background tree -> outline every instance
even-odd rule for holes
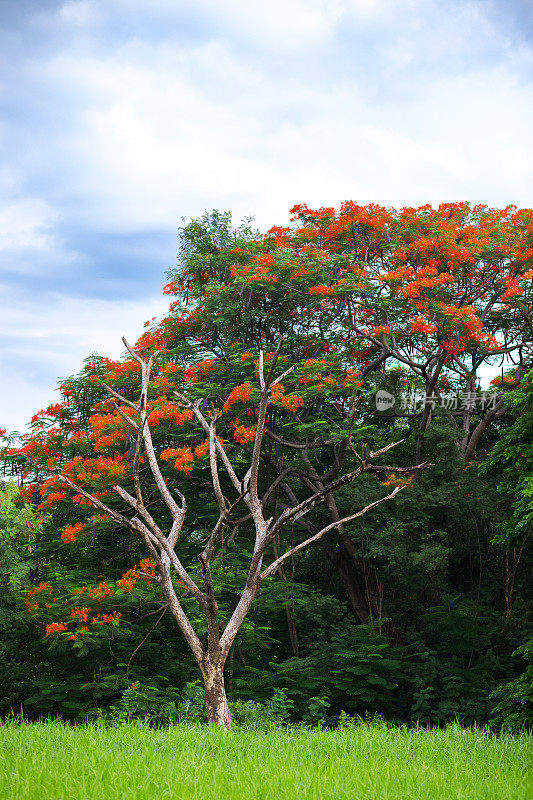
[[[473,457],[483,435],[506,411],[503,394],[488,405],[476,402],[479,368],[511,359],[517,364],[510,382],[516,387],[524,370],[524,359],[530,358],[533,237],[532,212],[509,207],[501,211],[464,203],[395,210],[346,202],[341,209],[294,207],[294,228],[273,228],[262,238],[240,230],[230,247],[229,220],[209,214],[182,229],[182,267],[165,290],[178,296],[177,304],[192,300],[199,313],[185,323],[188,336],[214,356],[223,358],[236,336],[245,348],[286,335],[294,342],[294,350],[316,359],[316,372],[310,371],[306,394],[318,388],[322,396],[333,390],[337,370],[350,368],[349,377],[363,388],[373,388],[388,366],[401,367],[399,392],[405,401],[416,390],[433,399],[419,409],[393,409],[402,433],[418,428],[415,459],[422,460],[423,442],[438,405],[453,427],[458,450],[467,461]],[[378,590],[341,528],[335,534],[335,546],[322,545],[340,575],[356,614],[363,623],[377,614],[380,603]],[[334,503],[329,503],[329,514],[335,516]]]
[[[32,634],[30,620],[18,602],[18,594],[31,590],[35,572],[35,566],[32,558],[36,541],[46,520],[42,514],[36,514],[29,504],[21,501],[18,486],[12,481],[0,481],[0,681],[0,714],[20,705],[30,691],[35,668],[34,654],[28,643]]]

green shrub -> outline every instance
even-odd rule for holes
[[[492,693],[491,697],[499,701],[492,713],[492,722],[493,726],[509,732],[517,732],[521,730],[533,730],[533,638],[531,640],[516,650],[512,656],[521,656],[528,661],[528,665],[522,674],[514,680],[509,682],[498,688]]]

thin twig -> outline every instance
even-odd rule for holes
[[[146,635],[141,642],[135,649],[131,655],[128,661],[126,674],[126,678],[128,677],[130,665],[132,660],[135,655],[158,625],[165,613],[168,608],[168,602],[164,606],[162,611],[156,622]],[[156,611],[151,613],[157,613]]]

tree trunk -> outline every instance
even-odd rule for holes
[[[373,618],[380,619],[387,616],[382,600],[382,596],[376,581],[371,574],[364,559],[357,555],[353,541],[346,533],[342,525],[337,531],[337,539],[341,556],[334,562],[343,583],[348,592],[352,604],[361,622],[365,623]],[[393,620],[389,618],[385,626],[386,634],[392,644],[400,644],[400,636]],[[332,520],[340,520],[339,512],[334,497],[330,496],[326,502]]]
[[[364,624],[369,621],[370,614],[364,594],[360,587],[355,563],[345,549],[340,546],[336,548],[328,542],[323,540],[319,540],[319,545],[325,555],[335,568],[350,600],[353,609],[360,623]]]
[[[438,379],[445,363],[445,353],[441,352],[439,356],[432,359],[432,364],[429,370],[429,374],[426,374],[424,407],[420,427],[417,438],[415,456],[415,462],[417,466],[422,463],[423,457],[424,436],[430,425],[432,417],[432,399],[437,385]],[[419,483],[421,479],[421,470],[417,470],[414,475],[414,482]]]
[[[231,721],[230,709],[227,700],[224,681],[223,664],[214,664],[207,662],[202,669],[202,675],[204,684],[206,705],[208,722],[216,724],[226,730],[228,729]]]

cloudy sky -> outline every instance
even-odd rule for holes
[[[236,219],[253,214],[260,229],[287,222],[292,204],[336,205],[346,199],[390,205],[414,205],[464,199],[494,205],[533,206],[533,3],[525,0],[171,0],[0,0],[0,426],[21,430],[32,413],[52,401],[58,377],[76,372],[89,352],[118,356],[122,333],[135,340],[145,320],[166,310],[161,292],[166,270],[177,262],[179,221],[212,208],[231,209]]]

